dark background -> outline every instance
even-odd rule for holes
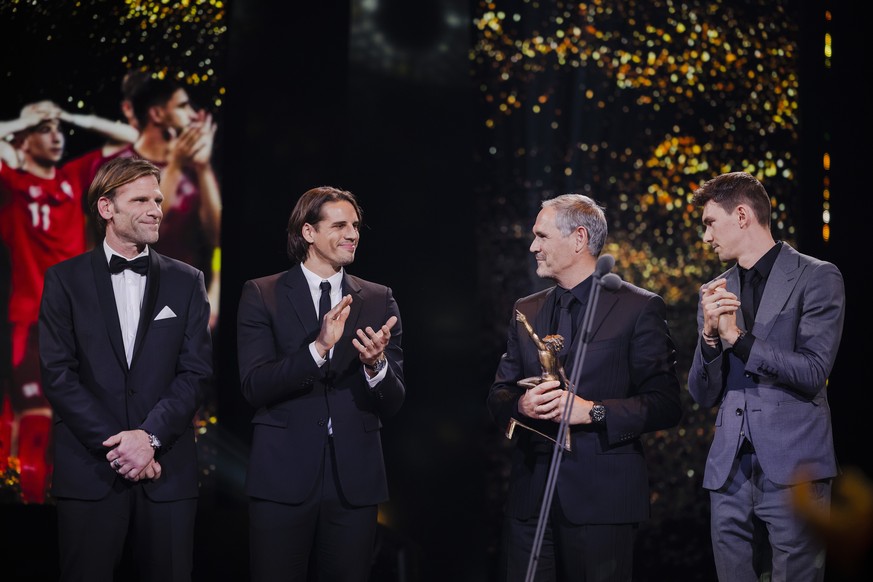
[[[252,411],[239,393],[233,330],[240,287],[245,280],[286,269],[285,236],[288,215],[298,195],[313,186],[327,184],[355,191],[365,211],[361,246],[351,273],[392,286],[403,317],[407,400],[399,415],[387,421],[383,432],[392,499],[382,510],[381,549],[373,575],[375,581],[487,581],[493,579],[502,489],[500,435],[487,418],[483,403],[498,360],[482,329],[503,325],[485,318],[478,284],[483,268],[478,234],[492,217],[482,213],[477,185],[486,180],[476,159],[478,95],[468,72],[472,31],[448,30],[434,16],[449,9],[470,17],[465,1],[386,2],[372,24],[401,52],[360,56],[369,45],[351,33],[352,10],[347,2],[280,3],[263,0],[237,0],[230,5],[218,159],[224,200],[221,326],[217,336],[219,424],[207,433],[204,444],[214,468],[205,479],[197,532],[197,580],[247,580],[247,526],[242,488]],[[802,2],[801,114],[802,206],[796,209],[800,250],[837,263],[845,276],[848,318],[829,390],[838,456],[844,465],[854,465],[873,475],[867,432],[871,390],[860,361],[870,348],[869,321],[861,295],[871,196],[866,177],[871,158],[868,98],[863,88],[870,72],[861,17],[840,11],[833,25],[835,53],[831,70],[821,68],[822,12],[829,2]],[[706,514],[696,521],[671,521],[669,498],[657,518],[664,528],[640,531],[638,580],[713,580]],[[0,577],[4,580],[50,580],[56,578],[54,517],[52,506],[0,506]],[[827,245],[820,240],[822,142],[831,150],[832,238]],[[104,86],[111,107],[117,106],[116,81]],[[436,54],[428,48],[445,41],[453,48]],[[33,58],[40,48],[33,43],[22,58]],[[4,109],[4,120],[13,117],[16,107]]]

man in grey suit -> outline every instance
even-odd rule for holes
[[[721,581],[756,581],[769,572],[772,580],[796,582],[824,580],[825,547],[792,506],[792,494],[797,486],[810,489],[824,510],[829,509],[831,481],[838,473],[826,387],[838,350],[844,319],[844,287],[841,272],[832,264],[801,254],[784,242],[775,242],[770,231],[770,199],[761,182],[746,172],[725,173],[703,184],[693,195],[693,203],[702,209],[705,242],[711,245],[722,261],[736,261],[735,265],[701,288],[697,322],[702,335],[689,372],[689,390],[698,404],[709,407],[719,405],[714,438],[707,460],[703,484],[711,495],[711,534],[717,573]]]

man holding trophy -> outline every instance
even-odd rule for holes
[[[638,524],[649,516],[649,489],[641,434],[678,425],[681,415],[674,346],[666,321],[666,306],[661,296],[614,278],[614,285],[605,285],[597,262],[608,234],[604,211],[588,196],[569,194],[544,201],[533,228],[534,239],[529,250],[536,256],[538,276],[554,280],[556,286],[517,300],[509,328],[506,353],[502,357],[486,402],[492,417],[513,441],[512,466],[506,511],[501,569],[506,582],[524,581],[530,565],[535,564],[536,581],[630,581],[632,576],[633,546]],[[568,434],[561,451],[561,463],[554,481],[554,496],[546,510],[541,507],[550,473],[550,462],[562,417],[567,413]],[[547,526],[541,549],[533,547],[542,510]],[[602,293],[591,293],[593,285],[602,285]]]

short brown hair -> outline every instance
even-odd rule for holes
[[[770,223],[771,205],[770,198],[764,187],[758,179],[746,172],[739,171],[722,174],[704,183],[693,193],[692,204],[701,208],[711,201],[721,207],[725,212],[730,213],[741,203],[747,204],[752,210],[759,225],[769,228]]]
[[[97,206],[99,199],[104,197],[113,201],[117,189],[138,179],[147,176],[152,176],[160,183],[160,169],[150,162],[141,158],[129,157],[117,157],[102,165],[95,176],[89,188],[87,196],[89,208],[95,220],[101,234],[105,232],[106,221],[99,213]]]
[[[343,201],[349,202],[355,210],[360,224],[363,218],[361,209],[355,197],[351,192],[328,186],[324,186],[311,189],[304,193],[297,202],[289,217],[287,250],[289,258],[296,263],[302,263],[306,260],[310,244],[302,237],[302,229],[305,224],[315,224],[321,220],[321,208],[325,203]]]

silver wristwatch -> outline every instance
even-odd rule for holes
[[[370,371],[377,374],[383,370],[387,364],[387,358],[383,352],[379,359],[376,360],[372,365],[364,363],[364,367]]]
[[[149,444],[153,449],[157,450],[161,448],[162,444],[157,436],[143,429],[139,429],[147,434],[148,438]]]
[[[604,424],[606,417],[606,409],[604,405],[600,402],[596,402],[592,407],[589,414],[590,414],[591,419],[594,424]]]

